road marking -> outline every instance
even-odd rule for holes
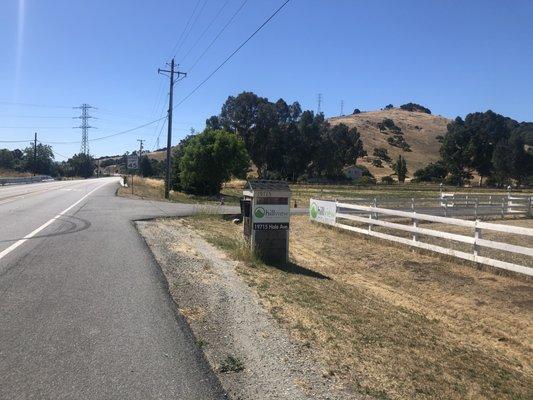
[[[103,184],[92,190],[70,206],[42,225],[33,231],[4,250],[0,254],[0,260],[28,240],[50,225],[56,220],[80,203],[93,193],[110,182],[107,182]]]

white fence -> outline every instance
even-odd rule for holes
[[[428,250],[478,263],[533,276],[533,268],[480,255],[481,247],[533,257],[533,248],[497,241],[482,239],[482,230],[486,230],[533,237],[533,229],[521,227],[455,218],[398,210],[330,201],[310,199],[310,219],[319,223],[323,223],[347,230]],[[433,222],[464,227],[472,229],[472,236],[463,235],[426,228],[418,226],[421,221]],[[434,237],[472,245],[472,252],[461,251],[421,241],[419,235]],[[374,225],[411,233],[411,239],[373,230]],[[408,225],[390,221],[381,220],[380,216],[411,219],[412,223]],[[366,229],[346,224],[350,221],[366,224]]]

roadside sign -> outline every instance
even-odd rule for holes
[[[331,225],[335,225],[336,219],[336,203],[331,201],[323,201],[314,199],[310,199],[310,206],[309,213],[310,219],[322,223]]]
[[[138,156],[136,155],[128,155],[127,160],[127,169],[138,169]]]
[[[259,205],[255,204],[253,211],[253,230],[289,230],[289,221],[290,213],[288,204],[284,205],[262,204]]]

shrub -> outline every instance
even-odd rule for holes
[[[360,114],[361,112],[362,111],[357,108],[355,108],[353,112],[353,114]]]
[[[439,183],[444,180],[448,172],[446,166],[441,162],[437,162],[435,163],[430,163],[425,167],[417,170],[414,173],[415,180],[419,182],[435,182]]]
[[[376,184],[376,179],[372,176],[362,176],[362,177],[356,180],[355,182],[360,185],[372,185]]]
[[[387,138],[387,142],[392,146],[400,148],[405,151],[408,152],[412,151],[409,144],[406,142],[402,135],[395,134],[394,136]]]
[[[384,176],[382,177],[381,178],[381,182],[388,185],[394,183],[394,179],[390,176]]]
[[[383,147],[379,148],[374,148],[373,152],[373,156],[377,157],[383,161],[387,162],[387,163],[391,161],[391,159],[389,155],[388,154],[388,150],[385,148],[381,148]]]
[[[235,134],[221,130],[206,130],[199,134],[191,137],[183,149],[183,155],[179,160],[180,182],[182,189],[187,193],[203,195],[213,195],[219,193],[222,183],[233,177],[244,178],[249,168],[250,161],[243,142]]]
[[[430,109],[418,104],[410,102],[400,106],[401,109],[404,110],[408,111],[421,112],[429,114],[431,114],[431,113]]]
[[[373,159],[372,161],[372,165],[379,168],[383,168],[382,160],[378,158],[377,159]]]

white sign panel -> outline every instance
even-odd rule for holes
[[[271,204],[263,204],[259,205],[254,205],[253,212],[253,230],[287,230],[289,226],[290,214],[290,210],[289,205]]]
[[[310,199],[310,205],[309,212],[310,220],[316,221],[322,223],[331,225],[335,225],[336,213],[336,203],[333,201],[325,201],[313,199]]]
[[[127,169],[138,169],[138,156],[134,155],[128,155],[127,160]]]

